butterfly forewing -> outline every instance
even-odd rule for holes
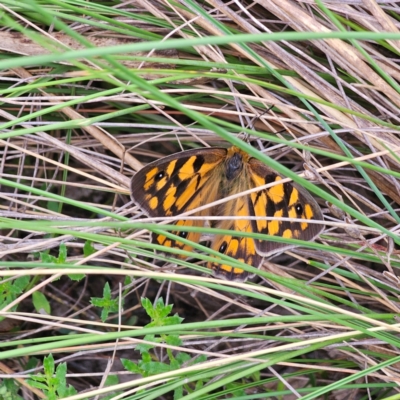
[[[134,202],[146,211],[152,217],[173,216],[194,208],[191,204],[198,195],[200,190],[209,180],[211,176],[215,175],[219,165],[222,163],[226,154],[226,149],[211,148],[209,149],[196,149],[183,152],[153,162],[149,164],[136,173],[131,182],[131,196]]]
[[[175,216],[217,200],[219,194],[218,190],[221,178],[220,167],[226,155],[226,149],[212,148],[190,150],[158,160],[149,164],[138,172],[133,178],[131,184],[131,198],[152,217]],[[190,252],[193,248],[177,240],[171,239],[161,234],[152,234],[152,242],[169,247],[176,247]],[[201,233],[195,232],[186,232],[177,230],[170,232],[194,242],[199,242]],[[185,219],[174,222],[178,226],[193,227],[200,227],[204,226],[204,221]],[[211,215],[208,209],[192,215],[198,216]]]

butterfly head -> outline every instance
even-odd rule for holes
[[[238,177],[244,168],[244,164],[249,160],[249,155],[236,147],[234,146],[228,149],[228,153],[225,162],[225,175],[228,181],[231,181]]]

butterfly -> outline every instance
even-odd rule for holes
[[[175,222],[176,231],[172,231],[175,235],[199,243],[202,233],[180,231],[178,227],[204,227],[208,216],[243,217],[239,219],[226,218],[212,226],[232,231],[232,235],[215,235],[211,244],[212,249],[257,268],[261,265],[264,257],[295,247],[284,243],[261,240],[240,236],[240,232],[265,234],[308,241],[314,240],[324,228],[323,224],[310,223],[305,220],[323,221],[323,215],[317,202],[307,190],[293,182],[279,183],[283,179],[277,172],[239,148],[234,146],[228,148],[204,148],[188,150],[159,159],[147,165],[136,173],[132,179],[130,188],[132,200],[151,217],[178,216],[183,213],[235,194],[267,184],[275,182],[274,186],[254,192],[192,214],[204,218],[196,220],[182,218]],[[227,264],[217,259],[211,262],[206,265],[213,271],[215,276],[230,280],[243,281],[249,277],[247,271]],[[163,246],[191,251],[192,246],[160,234],[152,233],[152,242]],[[279,218],[304,219],[305,221],[278,220]],[[266,220],[265,217],[276,217],[276,220]],[[245,219],[250,216],[263,218],[253,219]]]

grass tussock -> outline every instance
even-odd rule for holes
[[[399,105],[399,9],[397,3],[292,1],[242,2],[80,2],[17,2],[5,0],[2,5],[0,72],[0,280],[0,398],[25,399],[221,399],[225,398],[318,399],[396,399],[399,394],[400,371],[399,282]],[[323,210],[326,228],[318,240],[265,260],[255,277],[244,283],[215,280],[206,267],[208,234],[188,259],[176,258],[178,252],[154,253],[155,246],[149,242],[149,231],[167,229],[173,219],[150,219],[130,199],[130,178],[145,164],[182,150],[209,146],[226,147],[230,143],[242,147],[280,173],[294,179],[312,193]]]

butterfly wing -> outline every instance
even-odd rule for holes
[[[323,221],[323,215],[318,204],[309,192],[300,186],[293,182],[286,183],[278,183],[274,186],[268,189],[253,193],[250,196],[254,211],[254,215],[258,217],[271,217]],[[315,239],[324,228],[323,224],[315,224],[310,222],[282,221],[278,220],[268,221],[260,219],[252,221],[252,226],[254,232],[283,237],[311,241]],[[252,187],[256,187],[274,182],[278,182],[283,179],[273,170],[255,158],[251,158],[249,162],[249,173]],[[296,246],[270,241],[256,241],[257,252],[263,256],[268,256],[283,251]]]
[[[222,165],[227,153],[227,149],[219,148],[205,148],[186,151],[166,157],[151,163],[144,167],[131,180],[131,196],[134,202],[148,213],[152,217],[175,216],[217,200],[220,195],[219,191]],[[152,242],[169,247],[177,247],[191,252],[192,247],[176,240],[170,239],[163,235],[152,234]],[[201,233],[177,231],[171,232],[194,242],[199,242]],[[204,225],[204,221],[182,219],[174,223],[178,226],[191,226],[200,227]],[[193,215],[200,216],[211,215],[207,209]]]
[[[247,237],[232,235],[216,235],[212,243],[211,248],[216,251],[229,256],[249,265],[258,268],[262,261],[263,257],[258,254],[255,241],[251,238]],[[229,220],[224,220],[217,226],[220,228],[234,231],[239,233],[244,232],[249,233],[253,232],[252,221],[245,218],[249,216],[254,216],[254,209],[249,196],[244,196],[223,204],[220,208],[220,215],[242,217],[241,219]],[[234,268],[227,264],[216,262],[209,262],[207,267],[214,271],[214,275],[229,280],[243,281],[247,279],[248,273],[240,268]],[[232,189],[232,195],[236,189]]]

